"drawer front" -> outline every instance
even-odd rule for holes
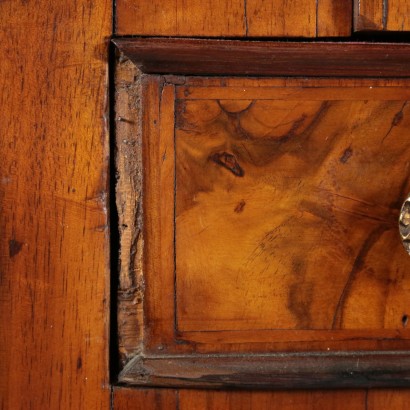
[[[266,387],[353,386],[406,385],[410,380],[410,331],[408,325],[410,294],[410,256],[406,253],[410,159],[410,82],[399,58],[401,47],[397,46],[387,64],[404,78],[388,79],[388,67],[379,72],[385,79],[252,77],[159,75],[151,71],[176,68],[208,71],[206,63],[188,58],[197,53],[204,61],[217,55],[208,43],[184,41],[174,63],[169,52],[163,56],[164,43],[141,52],[141,42],[124,41],[134,61],[147,71],[133,86],[141,98],[125,100],[140,102],[135,116],[119,116],[119,128],[132,130],[123,144],[121,135],[117,139],[125,154],[118,159],[125,176],[136,167],[128,157],[142,152],[142,219],[138,215],[141,207],[131,208],[130,220],[142,221],[142,231],[131,232],[125,219],[120,220],[124,245],[128,237],[137,239],[137,253],[143,260],[135,283],[140,296],[135,305],[129,304],[121,315],[128,323],[134,308],[138,354],[125,366],[119,377],[120,382],[137,385]],[[360,70],[359,47],[333,46],[336,53],[325,57],[323,72],[340,74],[345,68],[335,64],[347,51],[352,52],[345,69],[350,73]],[[289,53],[274,46],[266,50],[272,64],[261,65],[262,72],[286,70]],[[296,56],[289,69],[313,72],[320,62],[318,52],[302,65],[302,54]],[[216,70],[236,70],[227,63],[234,51],[211,66]],[[384,65],[373,48],[366,54],[375,61],[372,71]],[[253,42],[238,50],[261,52]],[[125,209],[129,190],[122,191]],[[131,278],[123,270],[124,283]]]

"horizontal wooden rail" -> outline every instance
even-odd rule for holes
[[[401,78],[410,77],[410,44],[333,42],[290,42],[193,39],[159,38],[129,38],[113,40],[119,49],[145,73],[197,75],[232,75],[255,76],[299,76],[322,77],[393,77]]]
[[[303,388],[314,387],[318,388],[351,387],[404,386],[410,386],[410,358],[407,352],[337,352],[329,354],[317,353],[275,354],[257,355],[213,355],[136,357],[124,368],[119,378],[119,382],[134,385],[172,386],[177,387],[188,386],[214,388],[234,387],[247,388]]]

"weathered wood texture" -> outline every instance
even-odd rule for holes
[[[407,0],[354,0],[354,27],[355,31],[410,31],[410,2]]]
[[[299,76],[365,77],[409,77],[410,51],[410,44],[314,42],[310,43],[290,42],[273,42],[226,40],[140,38],[136,39],[116,39],[115,43],[144,73],[203,75],[237,75],[268,76]]]
[[[196,36],[211,37],[328,37],[349,36],[351,32],[351,21],[352,5],[351,1],[329,0],[250,0],[246,1],[240,0],[201,0],[170,0],[165,2],[160,0],[117,0],[116,34],[123,35]]]
[[[175,389],[171,390],[163,389],[133,389],[122,387],[115,387],[113,390],[112,410],[179,410],[178,405],[178,396],[179,392]]]
[[[117,307],[118,339],[118,344],[120,356],[120,365],[123,366],[130,358],[139,353],[142,338],[143,300],[142,254],[143,250],[141,193],[142,182],[141,138],[140,134],[141,122],[141,101],[140,71],[128,60],[120,55],[115,70],[115,114],[114,119],[116,126],[116,204],[118,215],[118,222],[120,249],[118,270],[119,275]]]
[[[54,2],[40,0],[32,2],[0,2],[1,51],[4,57],[0,65],[0,105],[2,109],[0,148],[0,267],[0,408],[8,409],[107,409],[109,405],[108,353],[109,283],[108,263],[109,257],[107,215],[108,129],[107,106],[107,41],[111,31],[111,3],[103,0],[94,4],[81,0]]]

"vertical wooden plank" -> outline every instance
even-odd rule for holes
[[[290,37],[294,36],[303,37],[316,37],[316,27],[317,9],[316,0],[252,0],[247,2],[246,11],[247,18],[248,36]]]
[[[140,1],[132,0],[118,0],[117,5],[116,33],[120,35],[130,34],[149,35],[199,36],[242,36],[246,34],[244,0],[227,0],[223,1],[217,0],[144,0]]]
[[[317,37],[335,37],[350,36],[352,32],[352,2],[349,0],[318,0],[317,17]]]
[[[114,388],[113,397],[113,410],[177,410],[177,400],[178,390],[166,389],[142,389],[120,388]]]
[[[111,33],[111,2],[104,0],[95,3],[79,0],[56,2],[39,0],[30,2],[0,2],[1,52],[5,57],[0,65],[0,103],[2,110],[0,149],[0,271],[0,409],[107,409],[109,405],[108,366],[109,253],[107,215],[108,126],[107,121],[107,40]]]
[[[385,18],[386,30],[393,31],[406,31],[410,30],[410,1],[406,0],[383,0],[388,3],[386,3],[386,16]]]
[[[348,402],[348,410],[365,410],[365,402],[366,394],[365,390],[318,391],[290,391],[286,392],[282,391],[269,392],[253,391],[238,391],[234,392],[224,391],[203,391],[181,390],[179,394],[179,410],[251,410],[255,409],[262,410],[309,410],[322,409],[345,410]]]

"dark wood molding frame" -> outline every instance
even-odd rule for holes
[[[124,368],[119,377],[119,382],[131,385],[141,385],[179,387],[212,388],[254,388],[259,389],[278,388],[282,389],[297,388],[356,388],[389,386],[408,387],[410,383],[410,355],[406,352],[398,351],[396,352],[346,352],[324,353],[300,353],[257,355],[195,355],[146,357],[142,355],[136,357]]]
[[[129,349],[128,362],[118,376],[118,382],[125,385],[170,387],[282,389],[309,388],[335,388],[410,387],[410,354],[406,351],[346,351],[324,352],[299,352],[263,354],[153,354],[141,347],[137,340],[140,336],[137,327],[132,337],[133,349]],[[118,39],[114,41],[120,52],[144,74],[270,76],[311,77],[410,78],[410,44],[320,43],[265,42],[226,40],[207,40],[164,38],[134,38],[130,39]],[[138,121],[144,120],[144,115],[135,113],[133,108],[126,114],[133,116],[133,122],[118,116],[118,124],[128,124],[130,130],[119,133],[117,124],[117,144],[125,134],[140,141]],[[138,312],[139,319],[135,318],[133,326],[141,325],[142,313]],[[131,188],[140,194],[141,186]],[[137,154],[132,151],[127,163]],[[142,166],[140,157],[136,166]],[[136,73],[130,72],[130,78]],[[133,100],[140,98],[134,95]]]
[[[410,78],[410,44],[343,42],[295,42],[223,40],[160,38],[124,38],[113,40],[117,46],[143,73],[154,74],[215,75],[268,76],[353,77]]]

